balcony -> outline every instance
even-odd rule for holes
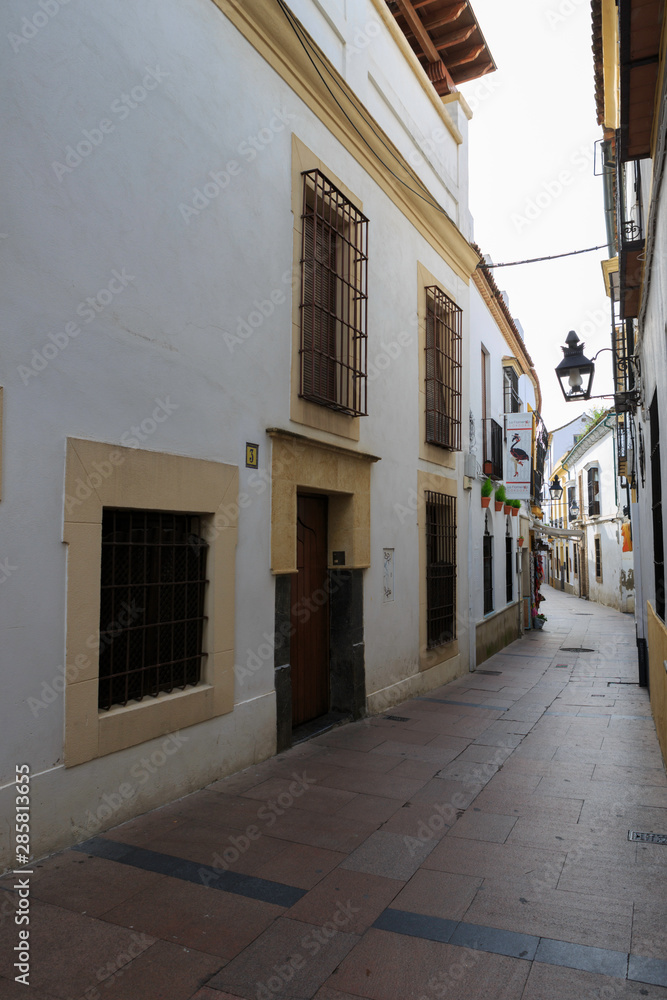
[[[501,480],[503,476],[503,430],[500,424],[491,418],[487,418],[482,421],[483,427],[483,468],[484,474],[495,480]]]

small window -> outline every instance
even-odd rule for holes
[[[201,518],[192,515],[128,510],[103,509],[102,544],[99,673],[99,708],[103,710],[198,684],[201,677],[207,544],[202,535]]]
[[[511,535],[506,535],[506,602],[510,604],[513,600],[513,580],[514,576],[513,569],[513,548]]]
[[[344,195],[317,170],[304,172],[302,228],[301,283],[300,394],[303,398],[354,416],[365,415],[367,411],[367,320],[368,220]]]
[[[461,450],[461,403],[462,381],[461,361],[462,351],[462,310],[436,286],[426,287],[426,438],[428,442],[453,450]]]
[[[601,545],[601,541],[600,536],[595,536],[594,540],[595,554],[595,570],[596,580],[602,583],[602,568]]]
[[[600,515],[600,493],[599,470],[596,465],[588,469],[587,477],[588,483],[588,512],[589,516]]]
[[[519,396],[518,389],[518,376],[516,372],[513,368],[508,366],[503,368],[504,382],[504,413],[511,413],[521,412],[522,402]]]
[[[451,641],[456,637],[456,501],[455,497],[427,490],[425,494],[426,510],[426,565],[427,587],[427,646],[432,648]]]
[[[493,537],[489,532],[488,521],[483,538],[483,603],[485,615],[493,611],[494,607],[493,590]]]
[[[576,509],[576,488],[574,485],[567,488],[568,521],[574,521],[578,515],[573,513],[573,504]]]

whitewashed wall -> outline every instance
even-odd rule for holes
[[[265,427],[289,425],[291,299],[285,275],[292,268],[291,131],[295,132],[363,201],[370,226],[369,362],[413,325],[417,304],[417,259],[457,295],[469,330],[468,291],[352,157],[208,0],[150,0],[120,9],[113,0],[65,5],[34,32],[23,24],[36,8],[25,0],[7,0],[0,11],[0,35],[18,38],[4,55],[2,118],[5,196],[2,229],[8,292],[3,330],[4,454],[1,557],[12,569],[1,585],[0,646],[9,683],[4,689],[0,786],[4,786],[3,834],[9,833],[10,784],[16,762],[29,761],[34,774],[34,849],[55,848],[96,829],[86,817],[103,811],[105,827],[270,754],[276,744],[272,659],[237,686],[234,713],[188,730],[186,742],[149,781],[137,783],[136,798],[106,817],[106,800],[160,740],[66,770],[63,766],[63,695],[35,714],[28,706],[63,671],[66,549],[62,541],[65,439],[70,436],[124,444],[162,399],[171,414],[140,442],[143,448],[240,465],[240,491],[251,497],[239,520],[235,635],[237,664],[264,643],[274,626],[274,581],[269,571],[270,491],[243,466],[245,441],[260,441],[260,471],[270,468]],[[419,571],[416,520],[400,522],[394,510],[415,488],[419,432],[417,335],[413,349],[407,349],[369,384],[370,417],[363,419],[359,449],[384,457],[372,470],[372,568],[365,573],[366,670],[368,694],[417,672]],[[294,2],[295,12],[467,233],[467,181],[452,137],[432,138],[442,123],[384,27],[362,47],[357,33],[378,20],[373,4],[333,4]],[[396,548],[396,601],[382,606],[382,546]],[[460,588],[467,595],[467,516],[459,505]],[[251,335],[238,344],[237,330],[257,308],[268,314]],[[106,303],[91,314],[89,297]],[[468,121],[454,105],[459,129]]]

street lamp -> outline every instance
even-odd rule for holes
[[[563,488],[557,475],[555,475],[552,481],[549,485],[549,492],[552,500],[556,501],[560,500],[563,492]]]
[[[579,514],[579,506],[576,500],[572,500],[569,506],[570,514],[571,512],[572,519],[576,519]]]
[[[594,363],[583,354],[584,343],[580,342],[577,333],[573,330],[568,333],[566,340],[566,346],[562,347],[564,357],[555,369],[565,401],[586,400],[590,398],[594,373]]]

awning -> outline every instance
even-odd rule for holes
[[[583,530],[577,529],[563,529],[546,525],[531,515],[531,527],[536,531],[548,537],[581,539],[585,538]]]

